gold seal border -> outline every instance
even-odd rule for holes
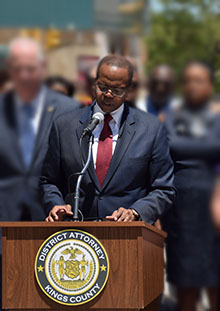
[[[109,275],[109,259],[106,251],[104,247],[100,241],[95,237],[91,234],[85,231],[80,230],[76,229],[67,229],[65,230],[64,230],[56,232],[47,238],[41,245],[39,249],[35,258],[35,266],[34,264],[35,270],[35,276],[37,280],[37,282],[39,286],[46,296],[47,296],[52,300],[59,304],[65,305],[68,306],[73,306],[82,305],[87,303],[91,301],[99,295],[103,290],[107,282]],[[37,260],[40,252],[42,248],[52,237],[56,235],[68,231],[73,231],[82,233],[88,235],[94,239],[98,244],[100,244],[103,251],[105,255],[107,264],[107,272],[105,280],[101,288],[97,294],[96,294],[91,298],[85,301],[79,303],[75,303],[73,304],[61,302],[52,297],[45,291],[40,282],[38,277],[37,270]]]

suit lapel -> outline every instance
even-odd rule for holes
[[[80,141],[80,138],[82,134],[83,130],[88,124],[92,115],[94,104],[90,107],[86,108],[84,113],[80,119],[79,122],[79,124],[76,131],[77,133],[78,141]],[[100,186],[97,177],[96,172],[94,167],[93,156],[92,158],[88,168],[88,172],[97,189],[100,190]],[[82,151],[82,155],[84,163],[85,162],[87,158],[88,154],[88,147],[89,139],[87,135],[82,141],[82,146],[81,144]]]
[[[120,129],[115,151],[113,155],[111,163],[102,187],[101,191],[104,191],[114,174],[123,158],[132,139],[135,132],[135,121],[133,117],[129,114],[130,110],[127,106],[125,106]]]
[[[103,186],[101,189],[99,184],[94,166],[93,157],[88,168],[88,172],[95,185],[98,190],[102,192],[107,186],[121,162],[134,135],[136,130],[135,125],[135,121],[133,117],[130,113],[129,107],[125,106],[122,118],[121,125],[115,151],[111,161],[110,166],[103,184]],[[77,130],[78,142],[83,130],[87,125],[91,117],[94,105],[86,109],[79,122],[79,127],[78,125]],[[86,161],[88,153],[88,137],[85,137],[82,142],[82,154],[84,162]]]
[[[16,159],[18,160],[18,164],[20,168],[22,164],[23,169],[25,168],[21,148],[19,142],[19,138],[18,125],[16,115],[16,109],[14,99],[14,94],[11,92],[6,95],[6,97],[4,106],[5,114],[5,122],[6,120],[8,126],[9,134],[12,139],[10,139],[11,143],[12,144],[9,143],[13,148],[12,154],[16,154],[17,155]]]
[[[35,159],[39,152],[43,142],[45,136],[47,132],[52,120],[56,109],[56,104],[55,106],[56,100],[56,99],[47,89],[46,92],[44,99],[43,108],[41,114],[40,122],[36,138],[35,146],[32,159],[32,164],[31,162],[30,168],[33,164]]]

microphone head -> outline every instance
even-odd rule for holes
[[[104,114],[100,113],[102,112],[99,112],[95,113],[92,117],[92,119],[94,119],[98,120],[99,123],[102,123],[104,120]]]

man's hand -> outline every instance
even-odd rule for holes
[[[130,209],[126,209],[122,207],[118,208],[120,209],[114,211],[111,216],[107,216],[106,219],[108,220],[120,222],[131,222],[137,220],[135,215],[134,215],[132,210]]]
[[[162,230],[162,226],[160,220],[158,219],[154,224],[154,225],[157,229]]]
[[[215,226],[218,232],[220,233],[220,180],[218,176],[212,195],[211,204],[210,203],[211,213],[212,219]]]
[[[66,216],[72,216],[73,214],[71,205],[67,204],[69,205],[58,205],[53,207],[50,212],[48,217],[45,219],[47,223],[48,222],[60,221],[64,220]]]

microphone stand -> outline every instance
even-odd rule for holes
[[[85,163],[83,168],[79,174],[79,176],[77,179],[76,187],[75,191],[74,200],[73,219],[73,221],[79,221],[79,205],[80,191],[80,187],[82,179],[84,175],[87,170],[91,160],[92,156],[92,148],[94,137],[92,133],[89,139],[89,146],[87,159],[86,163]],[[81,149],[81,144],[80,147]]]

